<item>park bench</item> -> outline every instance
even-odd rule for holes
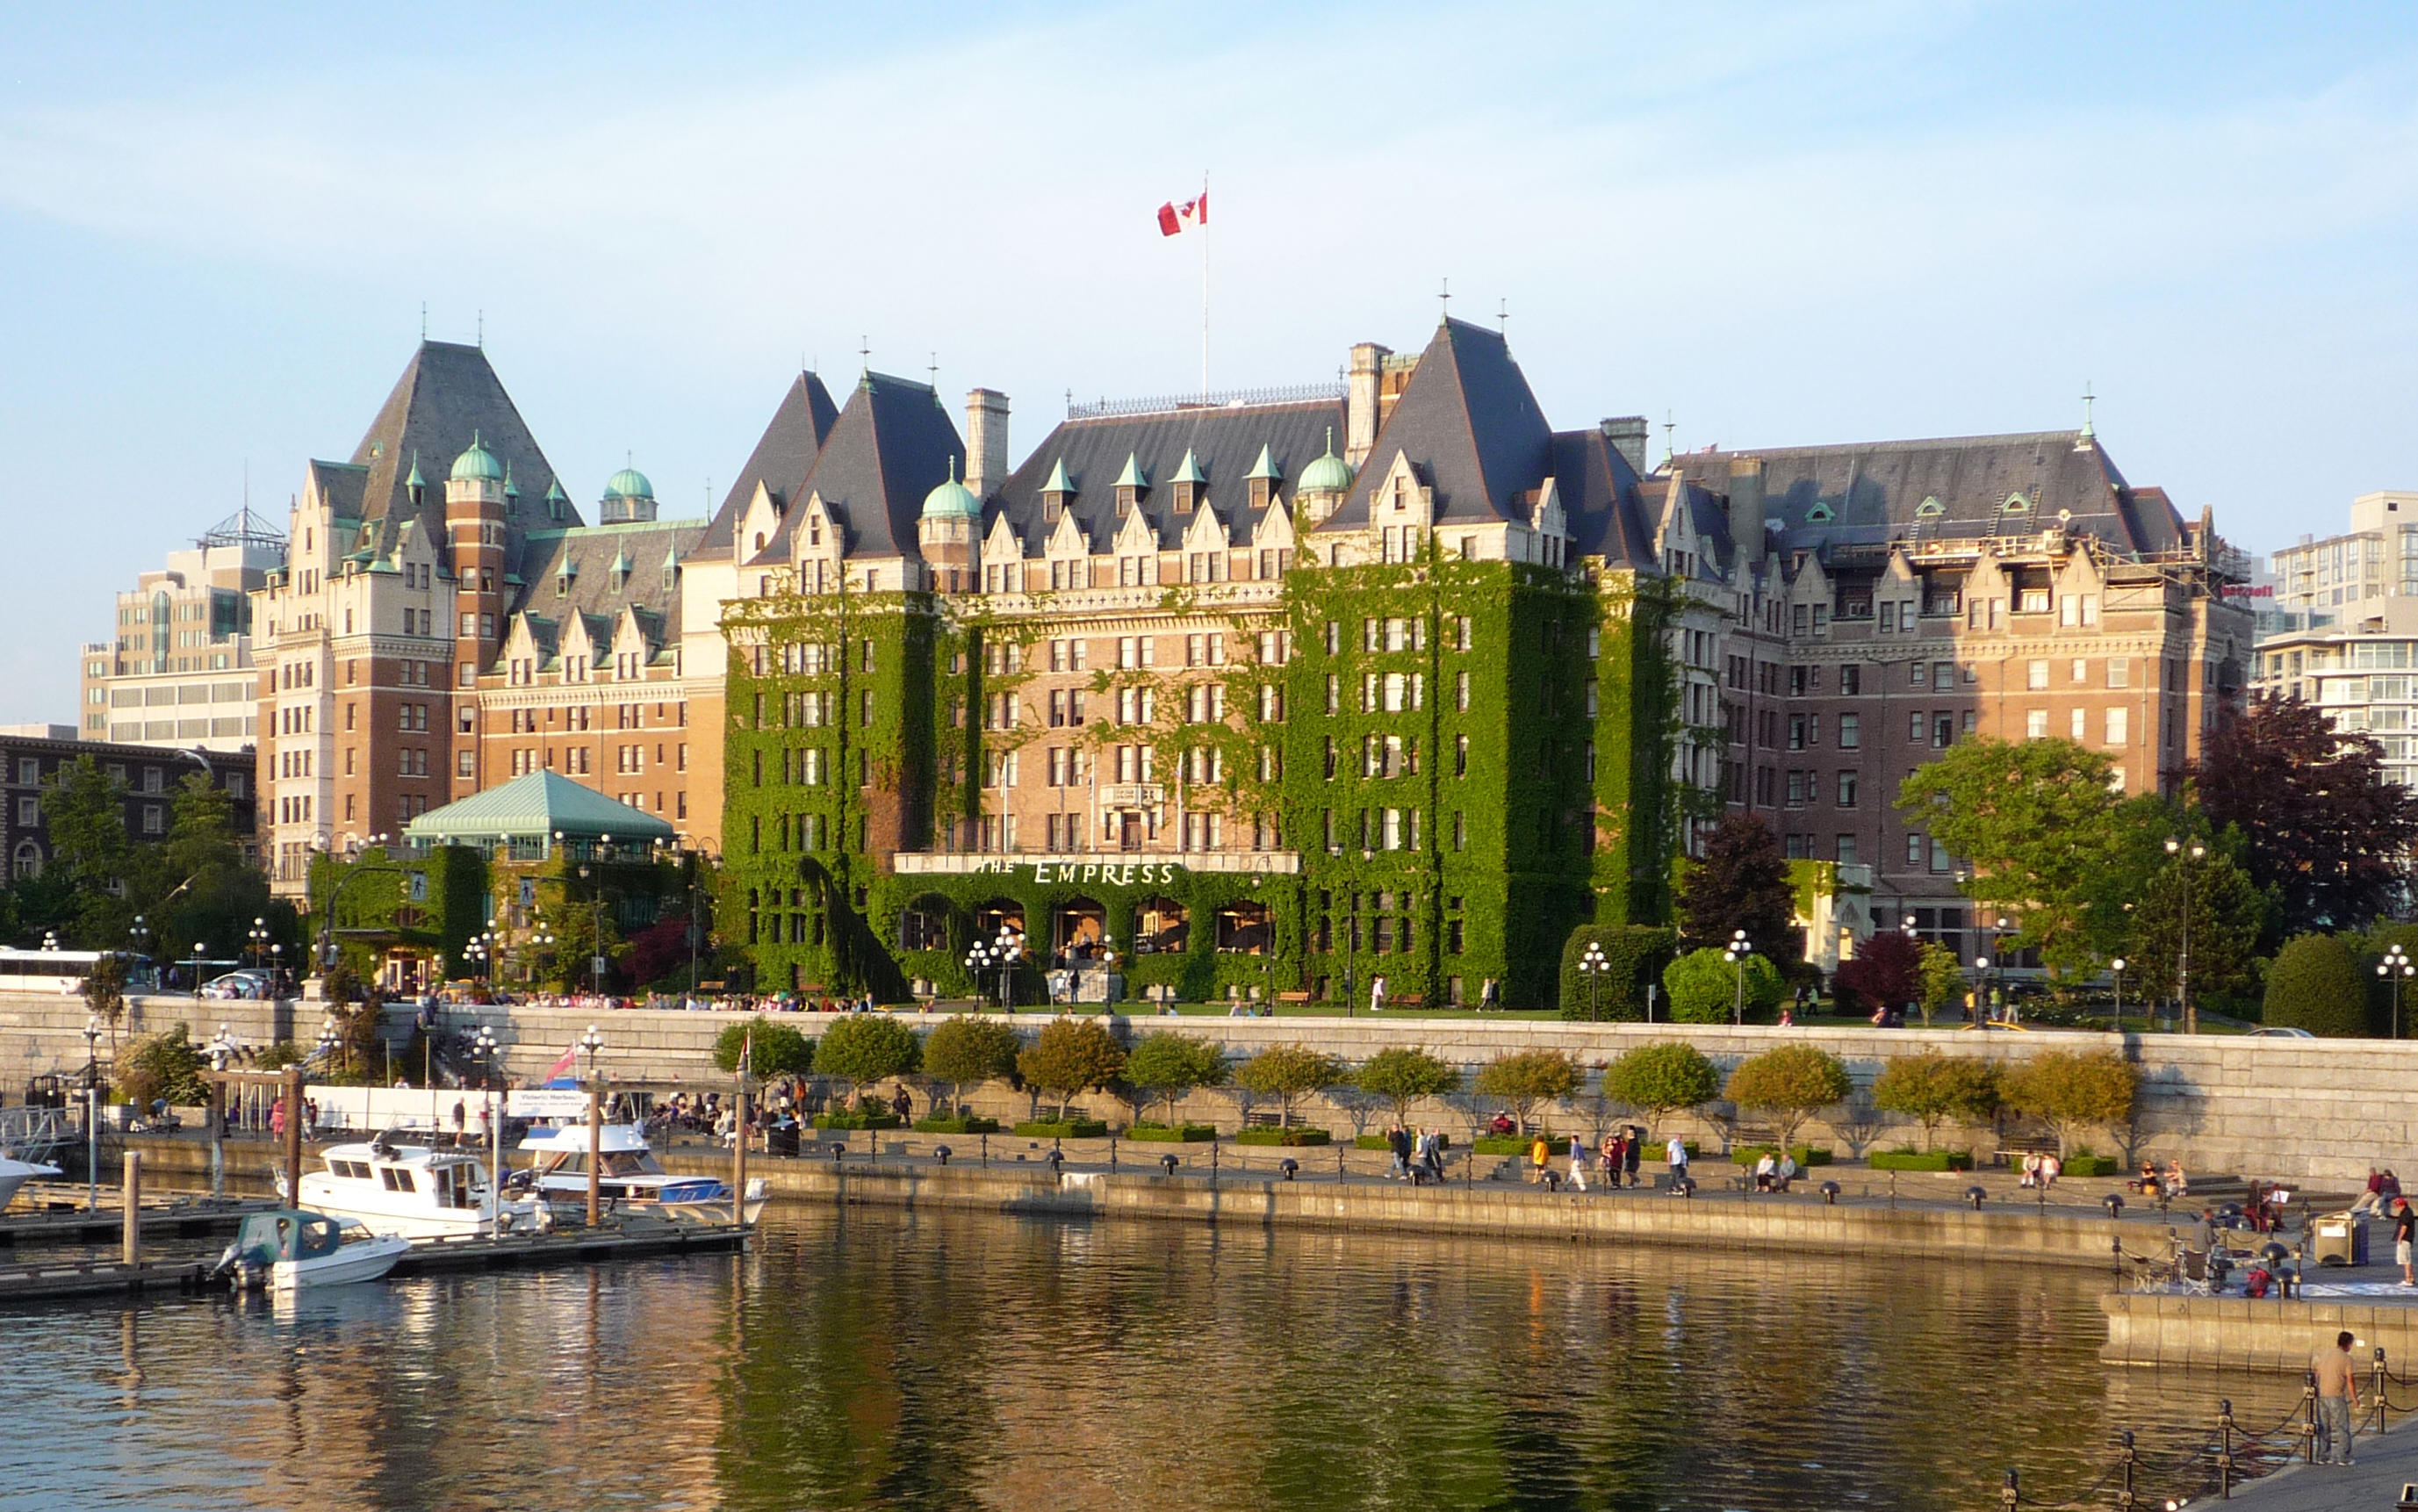
[[[1275,1001],[1280,1005],[1306,1005],[1314,1000],[1314,994],[1306,990],[1278,992],[1275,997]]]

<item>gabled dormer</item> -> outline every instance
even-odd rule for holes
[[[1130,516],[1142,497],[1149,492],[1151,485],[1146,472],[1140,466],[1135,453],[1129,452],[1124,468],[1112,486],[1117,515],[1121,518]]]
[[[1282,475],[1273,457],[1271,447],[1263,444],[1252,467],[1246,476],[1248,507],[1254,510],[1265,509],[1275,500],[1282,484]]]
[[[1054,461],[1052,468],[1040,492],[1043,503],[1043,519],[1045,523],[1054,523],[1064,515],[1068,502],[1075,496],[1076,490],[1062,457]]]
[[[1696,528],[1685,474],[1674,467],[1667,481],[1663,506],[1655,535],[1655,550],[1662,571],[1666,575],[1691,580],[1705,573],[1705,543]]]
[[[1556,479],[1549,476],[1536,491],[1527,512],[1529,525],[1540,546],[1539,558],[1549,566],[1563,566],[1568,560],[1568,523]]]
[[[1251,545],[1256,549],[1290,549],[1295,544],[1295,532],[1290,512],[1279,498],[1274,501],[1266,510],[1253,528]]]
[[[562,680],[567,683],[583,683],[590,680],[590,673],[607,648],[599,644],[599,637],[593,634],[587,615],[574,610],[565,613],[558,638],[558,650],[561,660]]]
[[[784,513],[782,501],[767,485],[759,481],[739,521],[734,544],[734,558],[742,562],[755,561],[773,542]]]
[[[1190,514],[1201,505],[1206,494],[1208,479],[1199,465],[1193,451],[1187,448],[1176,472],[1169,481],[1174,512],[1179,515]]]
[[[1025,546],[1002,510],[997,516],[984,540],[980,556],[984,565],[985,588],[988,592],[1021,592],[1025,590],[1024,571]]]
[[[1125,514],[1114,537],[1114,553],[1121,557],[1154,554],[1160,548],[1156,532],[1144,513],[1137,510]]]

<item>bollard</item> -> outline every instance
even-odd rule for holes
[[[1285,1182],[1293,1182],[1299,1168],[1297,1160],[1292,1157],[1285,1157],[1278,1162],[1278,1168]]]
[[[987,1133],[981,1135],[980,1165],[987,1169]]]
[[[2384,1347],[2378,1346],[2373,1349],[2371,1378],[2371,1390],[2377,1405],[2378,1429],[2379,1434],[2388,1430],[2386,1386],[2387,1366]]]
[[[1981,1212],[1984,1200],[1987,1195],[1986,1190],[1978,1184],[1967,1187],[1965,1196],[1972,1203],[1974,1211]]]
[[[2005,1474],[2000,1497],[2001,1512],[2013,1512],[2021,1501],[2018,1472],[2014,1467],[2010,1467]]]
[[[2314,1464],[2317,1445],[2317,1388],[2314,1369],[2304,1372],[2304,1391],[2302,1408],[2303,1421],[2301,1432],[2304,1442],[2303,1461]]]
[[[945,1168],[953,1153],[951,1147],[945,1144],[937,1146],[934,1153],[939,1164]]]
[[[1337,1145],[1335,1150],[1337,1160],[1339,1184],[1346,1179],[1346,1173],[1344,1151],[1342,1146]]]
[[[1118,1141],[1112,1137],[1110,1142],[1110,1170],[1113,1174],[1118,1168]]]
[[[1841,1192],[1841,1187],[1838,1182],[1832,1180],[1824,1182],[1818,1188],[1828,1206],[1835,1206]]]
[[[2220,1482],[2221,1498],[2229,1500],[2235,1464],[2232,1441],[2234,1430],[2234,1418],[2229,1398],[2220,1399],[2220,1420],[2221,1441],[2217,1461]]]
[[[1179,1164],[1179,1158],[1172,1153],[1162,1154],[1158,1162],[1165,1175],[1171,1177],[1175,1173]]]
[[[2120,1512],[2133,1512],[2138,1504],[2135,1489],[2136,1448],[2133,1430],[2127,1429],[2120,1434],[2122,1459],[2122,1483],[2116,1504]]]
[[[122,1260],[127,1266],[140,1263],[141,1250],[140,1222],[142,1152],[129,1150],[124,1154],[122,1205]]]

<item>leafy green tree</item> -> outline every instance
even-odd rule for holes
[[[2350,941],[2342,936],[2306,933],[2287,942],[2269,968],[2262,1017],[2269,1026],[2301,1028],[2321,1037],[2360,1037],[2367,1032],[2368,984]]]
[[[1921,995],[1920,1000],[1922,1020],[1926,1028],[1931,1026],[1935,1013],[1956,1005],[1966,986],[1966,970],[1955,951],[1935,940],[1922,944],[1921,963]]]
[[[2192,985],[2196,993],[2236,994],[2247,992],[2257,982],[2257,945],[2268,921],[2271,901],[2232,860],[2212,848],[2202,858],[2193,859],[2186,849],[2149,875],[2133,913],[2127,965],[2131,984],[2143,1001],[2164,1000],[2176,995],[2183,933],[2185,898],[2188,894]]]
[[[1574,1095],[1584,1082],[1584,1072],[1572,1057],[1558,1051],[1539,1049],[1501,1055],[1479,1069],[1472,1089],[1481,1097],[1499,1099],[1509,1104],[1520,1126],[1524,1132],[1538,1103],[1549,1105]]]
[[[136,850],[125,828],[123,791],[89,753],[58,766],[40,799],[52,846],[52,867],[63,876],[74,898],[72,942],[84,949],[121,949],[134,910],[113,891],[130,871]]]
[[[2238,826],[2247,841],[2243,865],[2253,886],[2276,899],[2275,929],[2284,934],[2353,926],[2383,912],[2410,882],[2409,859],[2418,845],[2418,796],[2385,778],[2380,747],[2373,738],[2339,731],[2320,710],[2301,701],[2261,698],[2211,735],[2193,774],[2198,800],[2216,826]]]
[[[1927,829],[1932,839],[1971,865],[1967,893],[1986,909],[2008,912],[2021,926],[2001,949],[2038,948],[2044,962],[2062,975],[2095,966],[2091,902],[2137,828],[2120,822],[2110,757],[2071,741],[2055,738],[2012,742],[1983,737],[1957,746],[1905,779],[1896,807],[1911,828]]]
[[[1459,1068],[1419,1046],[1388,1046],[1369,1059],[1354,1074],[1353,1082],[1362,1092],[1392,1105],[1395,1122],[1407,1124],[1409,1105],[1423,1098],[1443,1095],[1459,1088],[1462,1077]]]
[[[1024,1081],[1038,1092],[1057,1096],[1060,1118],[1065,1119],[1076,1092],[1108,1088],[1122,1072],[1126,1057],[1125,1049],[1096,1018],[1059,1017],[1045,1027],[1033,1045],[1018,1053],[1018,1065]]]
[[[1153,1102],[1164,1102],[1168,1124],[1176,1123],[1176,1104],[1188,1091],[1224,1085],[1230,1073],[1220,1046],[1196,1037],[1161,1031],[1145,1035],[1130,1050],[1124,1070],[1124,1078],[1138,1093],[1137,1114]]]
[[[1936,1050],[1890,1059],[1873,1086],[1873,1102],[1877,1108],[1917,1121],[1924,1130],[1924,1149],[1935,1149],[1937,1126],[1946,1122],[1978,1125],[1993,1117],[2000,1099],[1997,1073],[1992,1062],[1975,1057],[1949,1056]]]
[[[113,1063],[116,1054],[118,1032],[127,1006],[124,991],[127,980],[127,969],[123,960],[115,956],[105,956],[96,963],[82,984],[81,993],[90,1014],[99,1017],[110,1031]]]
[[[146,1107],[156,1098],[164,1097],[174,1106],[191,1106],[207,1102],[208,1092],[201,1075],[208,1064],[201,1050],[191,1042],[189,1026],[180,1021],[170,1028],[136,1038],[130,1044],[126,1054],[115,1063],[113,1079],[116,1091],[125,1100]]]
[[[1675,1022],[1724,1025],[1733,1022],[1737,1007],[1738,967],[1729,960],[1724,950],[1708,948],[1683,955],[1664,969],[1663,980]],[[1769,959],[1758,955],[1745,958],[1744,1006],[1748,1018],[1758,1017],[1778,1005],[1787,989],[1780,971]]]
[[[1775,960],[1793,961],[1802,958],[1803,932],[1796,924],[1794,892],[1781,841],[1768,823],[1752,816],[1733,815],[1722,818],[1706,837],[1702,854],[1688,863],[1677,897],[1685,949],[1725,948],[1737,930],[1744,929],[1756,953]]]
[[[1336,1057],[1298,1045],[1278,1045],[1263,1051],[1243,1063],[1234,1073],[1234,1083],[1256,1097],[1274,1098],[1279,1104],[1279,1126],[1289,1128],[1298,1103],[1311,1094],[1347,1081],[1345,1063]]]
[[[907,1026],[884,1014],[844,1015],[825,1031],[812,1055],[817,1073],[849,1083],[850,1104],[858,1100],[866,1085],[912,1072],[918,1063],[920,1046],[917,1036]]]
[[[715,1066],[727,1073],[736,1073],[743,1048],[752,1077],[766,1078],[808,1075],[814,1070],[816,1042],[788,1025],[753,1018],[727,1025],[717,1037],[712,1050]]]
[[[1695,1108],[1718,1096],[1722,1077],[1711,1061],[1693,1046],[1683,1042],[1666,1042],[1634,1047],[1615,1060],[1604,1073],[1603,1085],[1606,1095],[1641,1112],[1652,1125],[1675,1111]]]
[[[1772,1122],[1782,1149],[1793,1148],[1798,1129],[1815,1111],[1845,1102],[1854,1086],[1844,1064],[1838,1057],[1811,1044],[1783,1045],[1743,1061],[1731,1072],[1724,1093],[1741,1111],[1763,1115]]]
[[[2074,1134],[2091,1125],[2113,1128],[2130,1121],[2138,1089],[2139,1070],[2115,1051],[2078,1052],[2058,1050],[2047,1052],[2012,1066],[2001,1076],[2002,1092],[2007,1105],[2046,1122],[2058,1136],[2060,1158],[2067,1154]]]
[[[926,1037],[923,1061],[925,1076],[949,1089],[951,1100],[962,1114],[965,1090],[994,1080],[1005,1079],[1016,1074],[1021,1040],[1010,1024],[984,1017],[959,1016],[944,1020]]]

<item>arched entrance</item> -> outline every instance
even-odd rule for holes
[[[1105,908],[1097,901],[1084,896],[1061,901],[1052,910],[1051,946],[1054,965],[1083,964],[1098,959],[1106,949],[1107,930]]]
[[[1144,901],[1137,909],[1134,952],[1137,955],[1182,953],[1188,945],[1188,911],[1180,902],[1159,895]]]
[[[995,898],[977,907],[973,913],[975,939],[980,942],[995,942],[1002,929],[1005,926],[1019,935],[1026,933],[1026,918],[1023,905],[1012,899]]]
[[[1272,916],[1265,905],[1251,901],[1244,901],[1219,907],[1217,913],[1216,948],[1217,952],[1258,955],[1268,955],[1273,946]]]
[[[898,922],[898,947],[903,951],[942,950],[948,947],[948,922],[950,908],[948,900],[938,893],[925,893],[911,900],[902,911]]]

